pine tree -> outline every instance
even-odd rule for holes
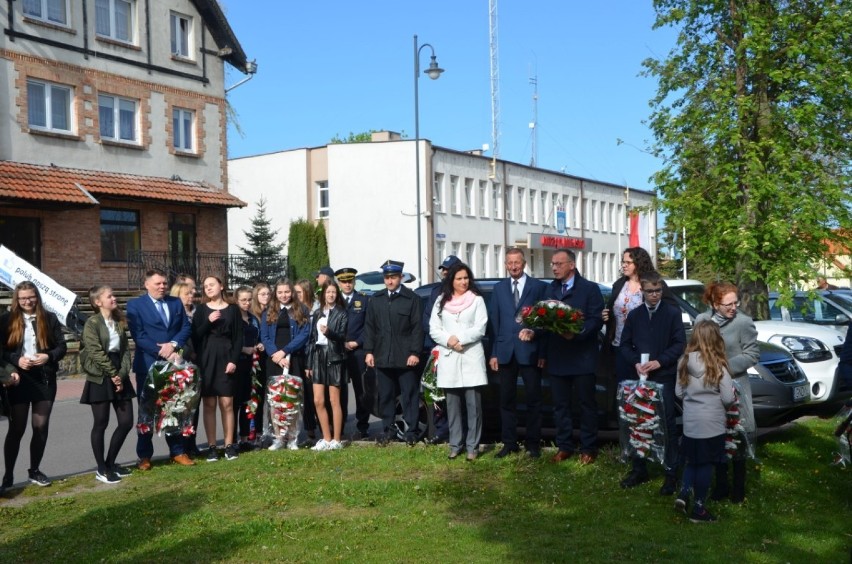
[[[252,284],[258,282],[272,282],[277,278],[285,275],[287,268],[287,258],[284,252],[285,243],[275,243],[279,231],[271,229],[271,222],[266,213],[266,201],[262,196],[257,204],[257,212],[251,221],[251,229],[244,232],[248,241],[248,247],[238,247],[245,257],[242,262],[243,272],[235,274],[234,278],[240,284]]]

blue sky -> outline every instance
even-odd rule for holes
[[[437,145],[458,150],[476,149],[491,141],[488,0],[434,0],[426,3],[401,0],[324,1],[256,0],[219,0],[249,59],[258,59],[257,77],[229,93],[229,99],[236,111],[243,136],[229,129],[229,157],[235,157],[326,144],[333,136],[384,128],[414,136],[413,68],[413,35],[434,47],[438,62],[446,71],[437,82],[420,76],[420,133]],[[652,136],[642,122],[647,119],[656,81],[639,77],[642,60],[650,56],[664,57],[674,44],[673,30],[651,30],[654,14],[650,1],[500,0],[498,14],[500,81],[500,158],[527,164],[533,155],[529,125],[533,117],[531,76],[538,77],[538,166],[598,180],[651,190],[648,179],[660,162],[642,151]],[[226,84],[234,83],[243,76],[231,68]],[[428,66],[429,48],[421,53],[421,68]]]

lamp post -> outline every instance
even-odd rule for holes
[[[438,66],[434,49],[429,43],[418,45],[418,38],[415,34],[413,38],[414,54],[414,103],[415,117],[416,193],[417,248],[417,268],[418,278],[423,284],[422,266],[421,203],[420,172],[419,142],[420,138],[419,131],[419,95],[420,51],[427,46],[431,52],[431,60],[428,69],[422,71],[433,80],[438,79],[445,70]]]

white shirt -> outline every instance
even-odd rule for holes
[[[518,293],[519,297],[523,295],[524,288],[528,277],[525,273],[522,273],[521,277],[517,279],[517,283]],[[510,290],[513,294],[515,285],[514,286],[515,279],[510,276]]]
[[[36,319],[36,315],[23,314],[24,318],[24,336],[22,348],[22,356],[27,357],[34,357],[37,353],[37,341],[35,332],[33,326]]]
[[[162,309],[165,313],[166,321],[169,322],[170,320],[170,313],[167,305],[164,299],[158,300],[154,298],[149,295],[149,298],[152,299],[155,308],[159,315],[159,308],[157,305],[158,302],[162,302]]]
[[[120,349],[120,337],[117,326],[117,323],[111,319],[105,319],[106,326],[108,330],[109,336],[109,343],[108,352],[118,352]]]

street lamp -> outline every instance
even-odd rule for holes
[[[428,69],[422,71],[433,80],[437,80],[444,71],[438,65],[433,47],[427,43],[418,46],[418,38],[415,34],[413,38],[414,52],[414,95],[415,117],[415,138],[416,170],[416,209],[417,231],[417,266],[418,278],[423,284],[422,267],[421,204],[419,141],[419,97],[420,51],[427,46],[431,52],[431,60]]]

